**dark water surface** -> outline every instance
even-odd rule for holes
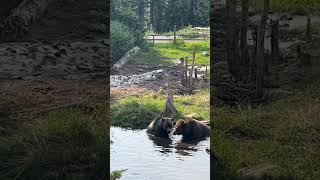
[[[123,174],[121,180],[210,180],[210,156],[205,150],[210,147],[210,140],[209,138],[193,145],[180,142],[182,136],[171,136],[171,140],[156,138],[147,134],[145,130],[127,130],[115,127],[111,127],[110,133],[112,142],[110,151],[111,159],[111,171],[115,170],[128,169]]]

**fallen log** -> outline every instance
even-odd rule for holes
[[[49,5],[53,0],[23,0],[18,6],[13,9],[12,10],[10,14],[0,22],[0,42],[15,41],[23,38],[24,35],[30,31],[30,28],[32,24],[44,14],[47,9]]]

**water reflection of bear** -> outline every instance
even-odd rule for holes
[[[189,156],[191,155],[190,151],[195,152],[200,148],[196,145],[210,135],[210,128],[206,125],[200,122],[193,119],[179,120],[176,124],[173,130],[173,135],[183,135],[182,141],[173,146],[172,141],[169,136],[172,130],[172,118],[158,117],[152,121],[148,127],[147,131],[149,139],[153,141],[156,146],[161,147],[160,152],[165,153],[172,153],[172,146],[177,150],[176,152],[181,155],[185,156]]]
[[[148,138],[160,149],[156,149],[161,153],[166,154],[174,152],[179,154],[183,156],[190,156],[193,154],[190,152],[195,152],[199,150],[199,148],[197,145],[197,143],[187,143],[180,141],[176,143],[173,142],[170,138],[158,137],[155,136],[151,134],[148,134]],[[177,151],[173,151],[174,148]]]

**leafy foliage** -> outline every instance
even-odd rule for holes
[[[120,59],[123,54],[129,49],[133,47],[135,43],[135,39],[134,34],[127,26],[122,23],[118,21],[111,21],[111,62],[113,63]]]

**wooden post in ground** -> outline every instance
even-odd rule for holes
[[[312,40],[312,27],[310,15],[308,15],[307,18],[307,25],[306,36],[306,40],[309,44]]]
[[[155,37],[154,36],[156,35],[152,35],[153,39],[153,46],[155,43]]]
[[[176,44],[176,25],[174,25],[174,44]]]
[[[185,74],[186,76],[185,71],[185,67],[184,66],[185,62],[184,58],[180,58],[180,64],[182,68],[181,75],[181,82],[182,86],[185,86],[185,78],[186,80]]]
[[[195,68],[194,72],[195,76],[195,80],[198,80],[197,73],[197,68]]]
[[[278,38],[279,32],[279,20],[273,21],[271,18],[271,52],[272,60],[274,61],[278,60],[280,56],[279,47],[279,36]]]
[[[184,70],[185,74],[185,85],[188,86],[188,75],[187,77],[188,71],[188,57],[186,57],[185,60],[185,72]]]
[[[258,98],[262,98],[264,94],[264,74],[265,66],[264,68],[265,63],[264,52],[264,41],[266,25],[268,16],[269,6],[269,0],[264,0],[264,4],[263,7],[261,20],[258,28],[257,43],[257,52],[256,59],[257,65],[256,84],[256,97]]]
[[[190,80],[189,78],[190,87],[192,90],[193,83],[193,79],[192,78],[194,69],[195,57],[195,48],[193,49],[192,64],[190,72]]]

